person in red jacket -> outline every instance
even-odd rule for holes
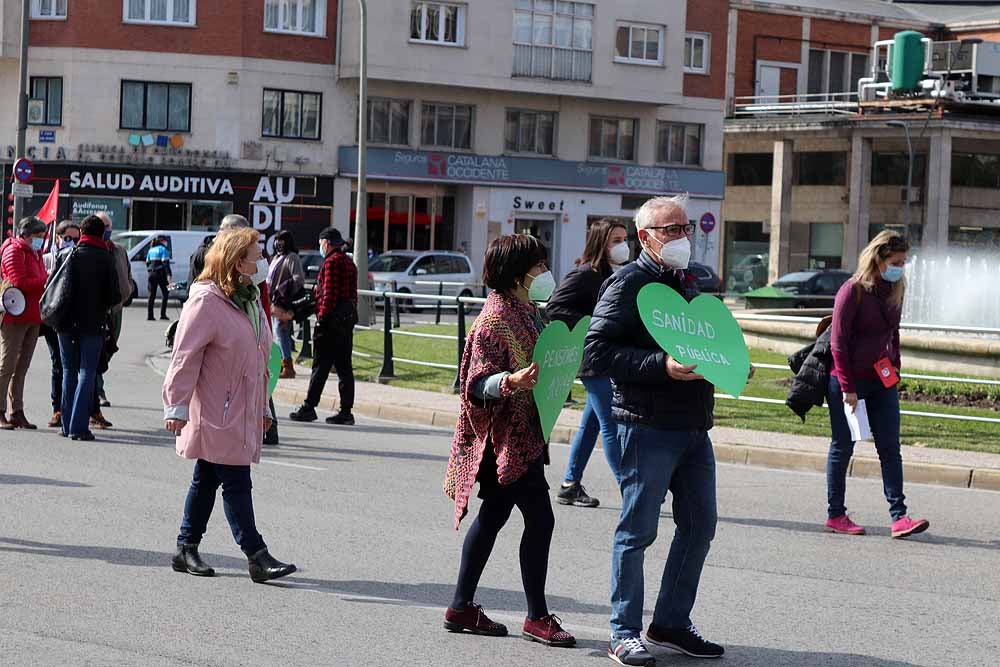
[[[39,303],[46,283],[47,275],[42,256],[46,227],[45,223],[35,217],[28,217],[21,220],[18,226],[18,236],[7,240],[0,249],[0,280],[20,290],[25,297],[26,307],[23,313],[16,316],[6,312],[0,322],[0,430],[27,429],[32,430],[38,428],[27,420],[24,414],[23,395],[25,379],[34,351],[40,330],[41,318]],[[8,400],[8,390],[12,412],[9,421],[7,417]]]

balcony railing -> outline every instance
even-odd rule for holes
[[[548,46],[536,46],[515,44],[513,62],[512,75],[516,77],[532,77],[571,81],[590,82],[592,74],[592,51]]]
[[[730,113],[730,117],[743,117],[816,114],[827,115],[835,114],[852,115],[858,113],[858,96],[856,92],[838,93],[801,94],[734,97]]]

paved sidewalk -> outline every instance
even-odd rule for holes
[[[829,440],[825,438],[717,427],[711,433],[718,461],[796,470],[825,472]],[[447,429],[455,427],[460,401],[455,394],[403,388],[373,383],[358,382],[355,410],[360,414],[396,421],[435,426]],[[1000,491],[1000,455],[964,451],[903,446],[904,471],[907,481]],[[880,478],[881,471],[873,443],[863,442],[857,445],[849,473],[853,477]],[[296,380],[280,380],[274,396],[277,402],[290,405],[300,404],[307,390],[309,369],[298,366]],[[570,443],[579,425],[580,410],[563,409],[552,435],[552,442]],[[332,373],[319,408],[334,411],[338,402],[336,377]]]

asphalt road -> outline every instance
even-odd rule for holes
[[[355,428],[281,425],[282,442],[254,472],[257,523],[275,556],[295,562],[301,571],[273,585],[254,585],[218,506],[201,550],[220,575],[209,580],[172,572],[169,565],[192,465],[174,455],[172,439],[161,428],[160,379],[145,359],[162,348],[162,325],[143,322],[141,310],[128,313],[123,347],[107,379],[114,430],[94,444],[66,441],[49,430],[0,434],[0,665],[606,665],[610,537],[621,505],[603,460],[595,456],[585,482],[603,504],[598,510],[558,507],[548,586],[550,607],[580,639],[578,649],[550,649],[513,637],[498,639],[446,634],[440,623],[451,596],[462,536],[451,529],[451,504],[440,491],[450,443],[449,432],[364,419]],[[726,665],[890,666],[997,665],[1000,661],[1000,493],[909,485],[910,508],[932,521],[931,532],[905,542],[889,540],[886,506],[878,483],[851,479],[848,498],[855,519],[871,528],[867,537],[851,538],[821,533],[825,493],[821,476],[720,465],[718,490],[721,519],[694,616],[703,634],[727,646]],[[516,557],[521,521],[516,513],[499,540],[478,598],[495,619],[519,631],[525,608]],[[41,345],[28,381],[29,417],[47,419],[47,357]],[[660,539],[647,554],[647,583],[658,582],[672,529],[666,505]],[[555,446],[548,476],[553,487],[566,461],[567,448]],[[692,664],[688,658],[660,653],[660,665]],[[647,609],[657,591],[648,589]]]

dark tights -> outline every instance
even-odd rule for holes
[[[554,526],[554,518],[548,491],[542,488],[526,490],[515,494],[500,492],[483,501],[478,515],[471,526],[464,542],[457,586],[452,604],[453,609],[460,610],[474,600],[475,593],[499,532],[507,521],[516,505],[521,512],[525,524],[519,551],[522,580],[528,607],[528,617],[535,620],[548,615],[545,592],[549,550]]]

